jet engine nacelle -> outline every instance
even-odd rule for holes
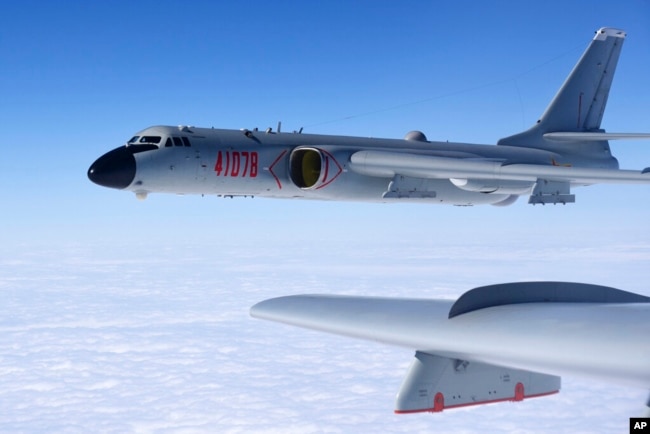
[[[465,179],[451,178],[450,181],[457,187],[463,190],[472,192],[505,194],[518,195],[529,193],[535,182],[527,181],[491,179]]]
[[[297,147],[291,153],[289,159],[289,172],[292,182],[298,187],[304,190],[313,190],[325,187],[341,174],[343,168],[329,152],[320,149],[308,147]]]

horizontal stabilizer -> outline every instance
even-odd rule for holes
[[[441,357],[418,351],[398,394],[396,401],[395,413],[430,412],[440,412],[447,409],[473,405],[479,405],[507,401],[520,401],[526,398],[545,396],[559,392],[561,381],[560,377],[481,363]]]
[[[551,132],[543,134],[543,138],[555,141],[573,141],[577,142],[584,141],[621,140],[650,140],[650,133],[617,133],[595,132]]]

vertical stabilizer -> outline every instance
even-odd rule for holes
[[[610,28],[602,28],[597,31],[595,36],[570,74],[541,117],[533,127],[521,133],[501,139],[499,145],[527,147],[559,151],[566,150],[569,145],[575,153],[590,155],[595,158],[612,157],[606,140],[577,139],[572,143],[554,141],[544,137],[544,133],[559,132],[599,132],[602,119],[617,63],[626,33],[621,30]]]

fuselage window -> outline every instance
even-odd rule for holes
[[[165,145],[165,147],[171,147],[173,146],[172,141],[170,137],[169,136],[166,140]]]
[[[177,146],[183,146],[183,144],[180,138],[178,137],[173,137],[174,145]]]
[[[156,144],[160,143],[161,139],[161,137],[159,136],[143,136],[140,140],[139,142],[142,143],[147,143]]]
[[[184,144],[186,147],[190,147],[191,145],[188,138],[186,137],[182,137],[182,140]]]

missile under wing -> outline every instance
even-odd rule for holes
[[[501,139],[496,146],[490,145],[429,141],[420,131],[412,131],[402,139],[386,139],[306,134],[254,129],[232,130],[205,128],[160,126],[148,128],[138,133],[124,146],[115,149],[98,158],[88,169],[88,178],[99,185],[133,192],[141,199],[151,193],[210,194],[227,197],[254,196],[277,198],[388,202],[412,202],[460,205],[490,204],[509,205],[520,196],[528,196],[531,204],[564,204],[574,202],[573,188],[597,183],[650,183],[649,170],[621,170],[611,152],[608,139],[650,139],[650,134],[608,133],[601,129],[601,123],[625,34],[622,30],[603,28],[598,31],[556,95],[536,124],[527,131]]]
[[[560,390],[560,375],[581,375],[646,389],[650,388],[650,346],[646,343],[650,332],[650,297],[596,285],[561,282],[523,282],[480,287],[467,292],[457,300],[408,299],[320,295],[299,295],[269,299],[252,306],[250,313],[254,317],[341,335],[415,349],[415,358],[397,396],[395,412],[402,413],[426,411],[437,412],[445,409],[504,401],[516,401],[553,394]]]

